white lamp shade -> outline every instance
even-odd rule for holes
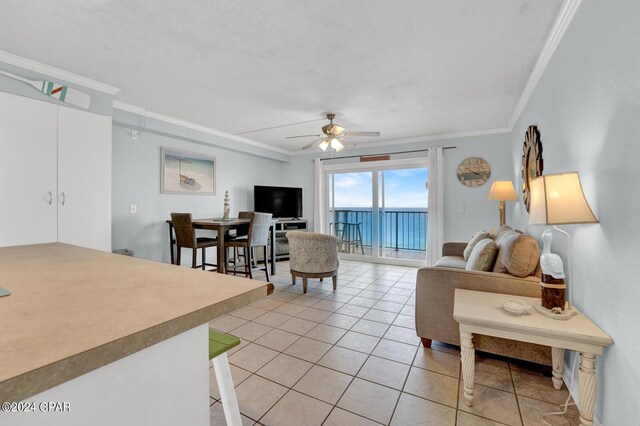
[[[508,200],[513,201],[517,199],[514,186],[511,181],[495,181],[492,185],[489,192],[488,197],[489,200],[494,200],[503,201]]]
[[[319,146],[323,151],[326,151],[329,145],[329,141],[326,139],[322,141]]]
[[[587,223],[597,223],[598,221],[591,209],[584,195],[579,176],[577,172],[544,175],[532,180],[530,184],[530,209],[529,224],[540,224],[553,225]]]

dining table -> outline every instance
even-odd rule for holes
[[[194,229],[210,230],[217,231],[217,273],[224,273],[225,254],[224,243],[224,236],[230,230],[249,225],[251,219],[237,218],[224,219],[220,218],[205,218],[203,219],[195,219],[192,221]],[[276,220],[272,220],[269,230],[269,237],[270,242],[269,249],[270,271],[271,275],[276,275],[275,228]],[[169,227],[170,254],[171,264],[175,264],[175,256],[174,251],[175,243],[174,228],[171,220],[166,221]],[[267,267],[267,260],[265,255],[265,267]]]

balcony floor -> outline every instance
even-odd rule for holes
[[[382,249],[380,255],[391,259],[402,259],[407,260],[426,261],[426,256],[427,252],[424,250],[398,250],[386,248],[382,254]],[[372,248],[365,246],[364,251],[365,256],[372,256]],[[357,254],[361,254],[359,247],[358,250],[353,250],[350,252]],[[341,253],[348,253],[345,251],[341,251]]]

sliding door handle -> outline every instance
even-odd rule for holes
[[[64,207],[66,200],[66,196],[64,192],[62,192],[60,196],[61,198],[60,202]]]
[[[49,205],[52,205],[53,197],[52,191],[49,191],[48,194],[48,199],[47,201]]]

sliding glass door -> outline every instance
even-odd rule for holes
[[[379,162],[374,165],[368,164],[361,164],[325,166],[326,229],[341,239],[341,257],[396,264],[423,265],[426,259],[428,200],[427,186],[428,172],[425,159],[419,160],[400,160]]]

